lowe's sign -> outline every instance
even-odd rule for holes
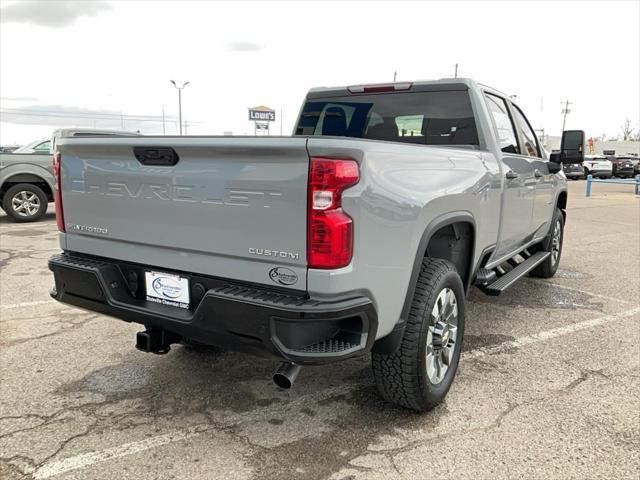
[[[275,121],[275,111],[267,108],[268,107],[258,107],[254,108],[249,108],[249,120],[251,121],[268,122]]]

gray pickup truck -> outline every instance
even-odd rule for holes
[[[273,379],[279,387],[289,388],[302,365],[318,365],[371,353],[374,376],[381,395],[389,401],[420,411],[431,409],[444,398],[455,376],[463,338],[466,294],[473,285],[490,295],[498,295],[526,273],[539,277],[553,277],[560,261],[567,194],[561,161],[580,161],[585,135],[579,131],[564,132],[561,153],[552,161],[547,160],[524,113],[508,96],[468,79],[313,89],[307,95],[292,137],[153,137],[60,139],[55,157],[57,217],[62,252],[48,261],[56,282],[51,294],[56,300],[144,325],[135,346],[145,352],[166,353],[175,342],[216,346],[284,360]]]
[[[5,211],[12,220],[20,223],[37,221],[45,214],[48,208],[48,203],[53,201],[54,179],[52,165],[52,153],[58,138],[65,137],[108,135],[139,135],[135,133],[120,131],[78,128],[56,129],[50,139],[39,139],[10,153],[0,153],[0,208]]]

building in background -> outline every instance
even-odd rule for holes
[[[587,143],[587,149],[586,154],[602,154],[606,151],[614,151],[616,155],[621,155],[632,154],[640,156],[640,141],[620,141],[608,140],[606,141],[598,140],[594,138],[593,141],[592,151],[589,151],[589,146]],[[560,150],[561,137],[546,135],[541,142],[547,151]],[[587,139],[593,138],[587,134]]]

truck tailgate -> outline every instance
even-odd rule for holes
[[[143,264],[159,269],[176,270],[269,285],[300,290],[306,289],[306,226],[308,159],[306,138],[164,137],[63,138],[57,146],[61,154],[62,199],[66,229],[66,250]],[[177,155],[176,165],[158,165],[167,149],[172,149]],[[269,271],[281,266],[285,275],[273,276]]]

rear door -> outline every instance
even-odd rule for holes
[[[514,121],[520,137],[522,147],[522,153],[527,156],[527,160],[533,168],[534,176],[535,194],[531,230],[535,238],[547,234],[553,214],[554,190],[554,179],[552,174],[550,174],[546,161],[543,157],[539,143],[534,131],[520,108],[512,104],[514,115]]]
[[[148,265],[158,270],[168,269],[302,290],[306,288],[306,221],[308,158],[305,138],[118,137],[60,139],[58,147],[62,155],[62,199],[66,229],[66,249],[73,251]],[[289,284],[277,283],[279,276],[270,275],[271,269],[284,268]]]
[[[520,154],[521,150],[511,113],[504,98],[485,91],[485,100],[494,124],[501,151],[501,159],[505,176],[504,182],[502,216],[500,235],[494,256],[495,259],[519,249],[529,238],[531,229],[535,192],[535,185],[534,168],[526,156]]]

